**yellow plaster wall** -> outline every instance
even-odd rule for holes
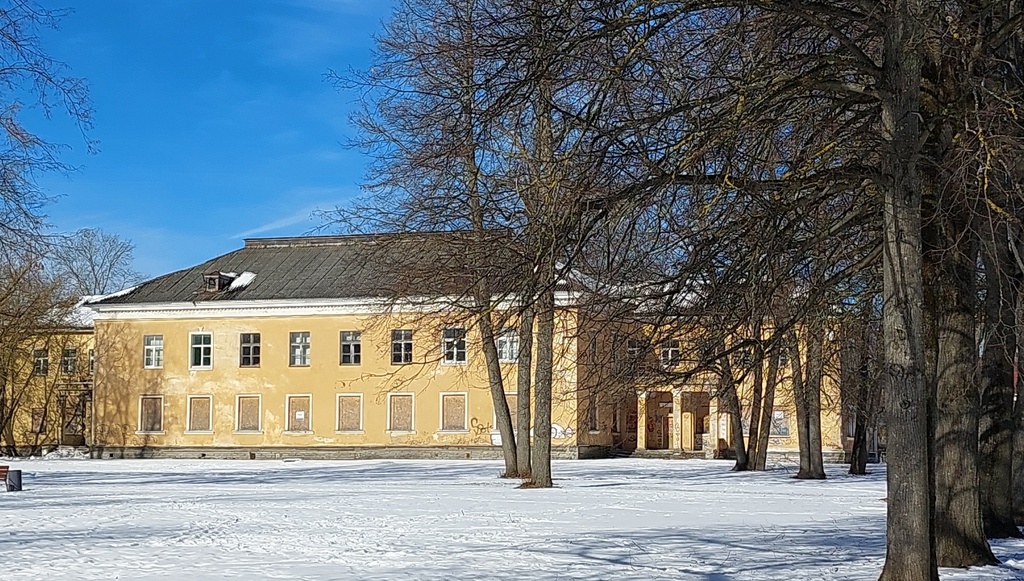
[[[10,431],[0,439],[4,445],[13,446],[22,450],[36,450],[41,446],[52,446],[57,444],[60,433],[62,414],[59,403],[58,393],[64,384],[90,381],[92,376],[88,368],[88,351],[93,348],[94,338],[91,331],[68,330],[41,337],[24,345],[24,358],[12,364],[13,378],[8,387],[10,397],[19,399],[13,413]],[[37,349],[46,349],[49,354],[49,366],[47,375],[36,375],[32,373],[34,362],[33,352]],[[77,349],[78,354],[75,374],[64,373],[60,365],[63,349]],[[43,433],[35,433],[32,429],[33,409],[42,408],[47,410]],[[86,417],[86,431],[89,426],[89,418]]]
[[[467,334],[467,364],[461,365],[440,364],[442,327],[459,325],[435,315],[395,315],[371,316],[330,316],[172,320],[97,320],[98,355],[96,389],[96,444],[107,446],[375,446],[491,445],[494,426],[493,408],[477,330],[471,327]],[[575,430],[575,370],[568,364],[575,347],[556,348],[553,422]],[[412,433],[388,433],[387,424],[388,393],[413,393],[414,429]],[[441,432],[441,393],[467,394],[467,423],[465,432]],[[336,400],[337,394],[362,394],[362,432],[337,433]],[[187,433],[187,398],[191,395],[211,395],[213,403],[213,433]],[[262,433],[238,433],[235,429],[237,395],[261,395]],[[311,432],[298,434],[285,432],[287,395],[311,395]],[[143,395],[163,396],[163,434],[138,433],[139,399]],[[190,370],[188,365],[189,333],[210,331],[213,335],[213,365],[211,370]],[[392,329],[413,329],[414,363],[407,365],[390,364]],[[261,333],[261,367],[239,367],[239,342],[241,333]],[[361,331],[362,360],[360,365],[340,365],[339,332]],[[289,332],[310,332],[310,367],[289,366]],[[143,368],[143,335],[164,336],[164,364],[162,369]],[[574,316],[563,312],[558,319],[556,346],[572,331]],[[502,363],[506,392],[516,392],[515,363]],[[555,446],[576,444],[574,437],[555,439]]]

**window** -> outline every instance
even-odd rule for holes
[[[289,334],[290,354],[290,366],[310,366],[310,332],[292,332]]]
[[[46,431],[46,408],[42,407],[37,407],[31,409],[31,433],[36,434],[44,434]]]
[[[413,432],[413,394],[388,394],[388,430],[392,432]]]
[[[287,396],[287,419],[286,432],[311,432],[311,420],[310,416],[311,408],[311,396],[307,395]]]
[[[622,413],[621,404],[615,404],[612,417],[612,430],[613,434],[621,434],[621,415]]]
[[[261,432],[261,397],[258,395],[239,395],[236,400],[236,431],[241,432]]]
[[[163,339],[162,335],[146,335],[144,338],[144,368],[151,369],[163,368]]]
[[[212,396],[188,396],[188,424],[187,431],[192,432],[212,432]]]
[[[337,399],[337,424],[336,428],[338,432],[362,432],[362,394],[338,394]]]
[[[88,349],[88,371],[91,375],[95,373],[95,349]]]
[[[441,396],[441,431],[463,432],[467,430],[467,415],[466,394],[462,393],[456,394],[443,394]]]
[[[242,367],[259,367],[261,355],[261,337],[259,333],[242,333],[240,336],[240,360],[239,365]]]
[[[679,340],[665,340],[661,346],[661,363],[663,367],[668,368],[674,367],[680,363],[681,359],[681,346]]]
[[[69,375],[76,373],[78,353],[76,348],[72,348],[70,349],[63,349],[61,359],[61,373]]]
[[[443,356],[442,362],[446,364],[462,364],[466,362],[466,350],[465,329],[459,328],[449,328],[443,330],[442,349]]]
[[[345,365],[359,365],[361,362],[361,333],[357,331],[342,331],[340,334],[340,364]]]
[[[784,410],[773,410],[772,419],[770,429],[770,435],[773,436],[785,437],[790,435],[790,430],[788,418]]]
[[[515,362],[518,360],[519,348],[519,337],[516,329],[505,329],[497,336],[497,345],[498,357],[500,362]]]
[[[391,360],[392,364],[407,364],[412,362],[413,346],[412,337],[413,339],[413,330],[392,330],[392,351]]]
[[[190,369],[208,369],[212,368],[212,333],[192,333],[190,336]]]
[[[33,352],[33,375],[47,375],[49,366],[48,349],[35,349]]]
[[[631,359],[635,359],[639,358],[643,350],[644,344],[642,341],[635,339],[628,339],[626,343],[626,352],[627,356]]]
[[[592,334],[589,340],[588,347],[588,356],[590,364],[595,365],[598,363],[598,338],[596,334]]]
[[[599,431],[598,412],[598,401],[597,394],[591,390],[588,396],[588,430],[591,432]]]
[[[140,396],[139,425],[138,433],[163,433],[162,419],[163,407],[163,396]]]

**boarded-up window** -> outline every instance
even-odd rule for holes
[[[310,400],[310,396],[289,396],[287,405],[288,413],[287,431],[292,432],[306,432],[311,431],[310,410],[311,405]]]
[[[189,421],[188,430],[195,432],[207,432],[212,430],[211,423],[212,398],[208,396],[189,397]]]
[[[516,393],[506,393],[506,400],[508,404],[512,423],[513,431],[517,433],[517,425],[518,411],[517,406],[518,398]]]
[[[413,398],[412,394],[392,394],[389,398],[389,430],[394,431],[413,431]]]
[[[31,432],[35,434],[42,434],[46,432],[46,409],[41,407],[32,408],[31,413]]]
[[[447,394],[441,396],[442,418],[442,425],[441,429],[444,431],[466,431],[466,394]]]
[[[357,395],[338,395],[338,421],[337,430],[344,432],[354,432],[362,430],[361,409],[361,396]]]
[[[140,398],[140,415],[139,432],[163,432],[162,421],[163,401],[162,397],[156,396],[144,396]]]
[[[260,431],[261,426],[260,421],[260,396],[239,396],[237,399],[237,431],[249,431],[256,432]]]

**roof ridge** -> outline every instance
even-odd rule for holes
[[[448,236],[462,234],[472,234],[473,230],[432,230],[428,231],[419,231],[363,233],[328,235],[276,237],[244,238],[244,248],[298,247],[340,245],[355,243],[392,241],[396,239],[407,241],[413,241],[428,237]]]

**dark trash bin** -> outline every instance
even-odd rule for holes
[[[7,491],[10,492],[22,491],[22,471],[18,470],[12,469],[8,471],[6,487]]]

